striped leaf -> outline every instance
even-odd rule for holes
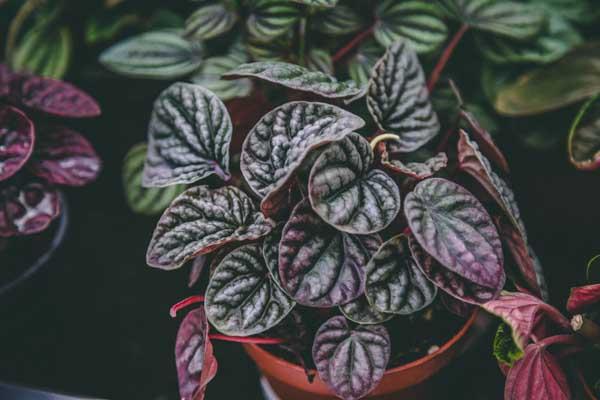
[[[359,87],[363,87],[367,86],[371,77],[371,73],[374,66],[381,57],[385,50],[379,46],[373,39],[362,44],[353,55],[352,57],[348,59],[347,66],[349,75]]]
[[[353,8],[343,5],[340,5],[316,14],[313,21],[311,22],[311,26],[317,31],[326,35],[337,36],[350,34],[359,30],[364,24],[362,19],[358,13]]]
[[[230,10],[225,4],[217,3],[201,7],[191,14],[185,23],[184,37],[193,40],[207,40],[221,35],[229,31],[236,23],[238,16],[235,10]]]
[[[198,68],[202,62],[202,45],[198,42],[190,42],[182,38],[178,31],[152,31],[135,36],[117,44],[104,51],[100,56],[100,62],[108,69],[116,73],[133,77],[159,79],[174,79],[189,74]]]
[[[245,97],[249,95],[252,90],[252,83],[249,79],[225,80],[220,77],[225,73],[248,61],[247,55],[242,51],[230,51],[227,55],[223,56],[212,57],[205,60],[200,68],[191,78],[192,82],[205,88],[211,91],[222,100],[225,101],[235,98]]]
[[[308,69],[330,75],[334,74],[334,68],[332,58],[329,52],[323,49],[313,48],[308,53],[306,57],[306,65]]]
[[[250,14],[246,20],[246,26],[251,36],[260,41],[265,42],[282,35],[288,32],[299,19],[300,15],[298,8],[286,0],[254,0]]]
[[[24,71],[43,76],[59,79],[65,75],[70,63],[73,44],[72,41],[71,33],[68,27],[50,28],[46,26],[35,27],[25,33],[23,38],[13,52],[10,61],[11,67],[16,71]]]
[[[291,0],[297,3],[304,4],[313,7],[320,7],[331,8],[335,7],[338,2],[338,0]]]
[[[359,296],[359,298],[341,306],[339,308],[343,315],[349,320],[358,324],[365,325],[381,324],[394,318],[394,314],[387,314],[378,310],[369,303],[365,295]]]
[[[263,42],[252,37],[247,38],[246,43],[246,50],[254,61],[282,61],[287,58],[292,46],[291,37],[287,34],[266,42]]]
[[[600,167],[600,95],[596,95],[589,101],[584,104],[574,122],[571,128],[568,140],[568,152],[571,163],[580,170],[594,170]]]

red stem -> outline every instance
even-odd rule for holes
[[[194,304],[204,302],[204,296],[196,295],[198,296],[191,296],[178,302],[171,307],[170,310],[170,316],[173,318],[177,317],[176,316],[178,311],[184,308]]]
[[[273,338],[251,337],[241,337],[231,336],[220,334],[209,334],[209,339],[240,343],[261,344],[281,344],[287,342],[287,340],[282,338]]]
[[[361,32],[348,43],[334,54],[332,58],[333,64],[339,61],[357,46],[364,40],[368,37],[374,32],[374,25]]]
[[[430,93],[432,92],[436,85],[446,65],[450,59],[454,51],[464,35],[469,29],[469,25],[463,24],[460,28],[454,35],[442,54],[430,76],[427,86]]]

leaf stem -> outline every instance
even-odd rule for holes
[[[367,38],[373,33],[375,26],[373,25],[367,29],[363,31],[356,36],[349,42],[335,53],[332,58],[333,63],[338,62],[357,46],[363,41]]]
[[[446,65],[450,59],[454,51],[466,32],[470,29],[468,24],[463,24],[460,28],[454,35],[451,40],[446,47],[437,63],[432,72],[427,85],[429,92],[431,93],[435,87]]]
[[[398,141],[400,141],[400,137],[398,135],[394,134],[387,133],[383,133],[383,134],[378,135],[370,141],[370,147],[374,152],[377,147],[377,145],[381,142],[389,140]]]
[[[19,9],[17,13],[10,24],[7,36],[5,51],[5,57],[7,62],[10,62],[10,57],[13,51],[19,33],[24,23],[30,15],[34,11],[43,4],[45,3],[45,0],[27,0]]]
[[[204,302],[204,296],[198,295],[194,296],[191,296],[180,301],[175,304],[170,308],[170,312],[169,313],[172,318],[175,318],[180,310],[191,305],[199,303]]]
[[[252,337],[244,337],[232,336],[220,334],[209,334],[209,339],[240,343],[259,344],[281,344],[287,342],[287,340],[282,338],[274,338]]]
[[[580,314],[573,316],[571,322],[571,326],[574,332],[575,332],[586,338],[586,339],[595,344],[600,344],[600,326],[591,320],[587,318]]]

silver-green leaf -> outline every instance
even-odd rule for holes
[[[185,26],[184,36],[189,39],[196,40],[207,40],[221,35],[229,31],[235,24],[238,18],[237,14],[234,10],[230,10],[225,4],[216,3],[201,7],[191,14],[186,21]]]

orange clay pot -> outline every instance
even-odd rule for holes
[[[400,400],[433,398],[432,387],[424,383],[439,371],[450,363],[466,349],[476,335],[475,323],[481,313],[476,310],[456,335],[447,342],[437,351],[410,363],[387,370],[377,388],[365,398],[372,399],[385,400]],[[317,375],[312,384],[308,382],[304,369],[300,366],[289,362],[272,354],[257,345],[251,344],[244,344],[245,350],[254,361],[277,395],[283,400],[331,400],[338,399],[333,393]]]

